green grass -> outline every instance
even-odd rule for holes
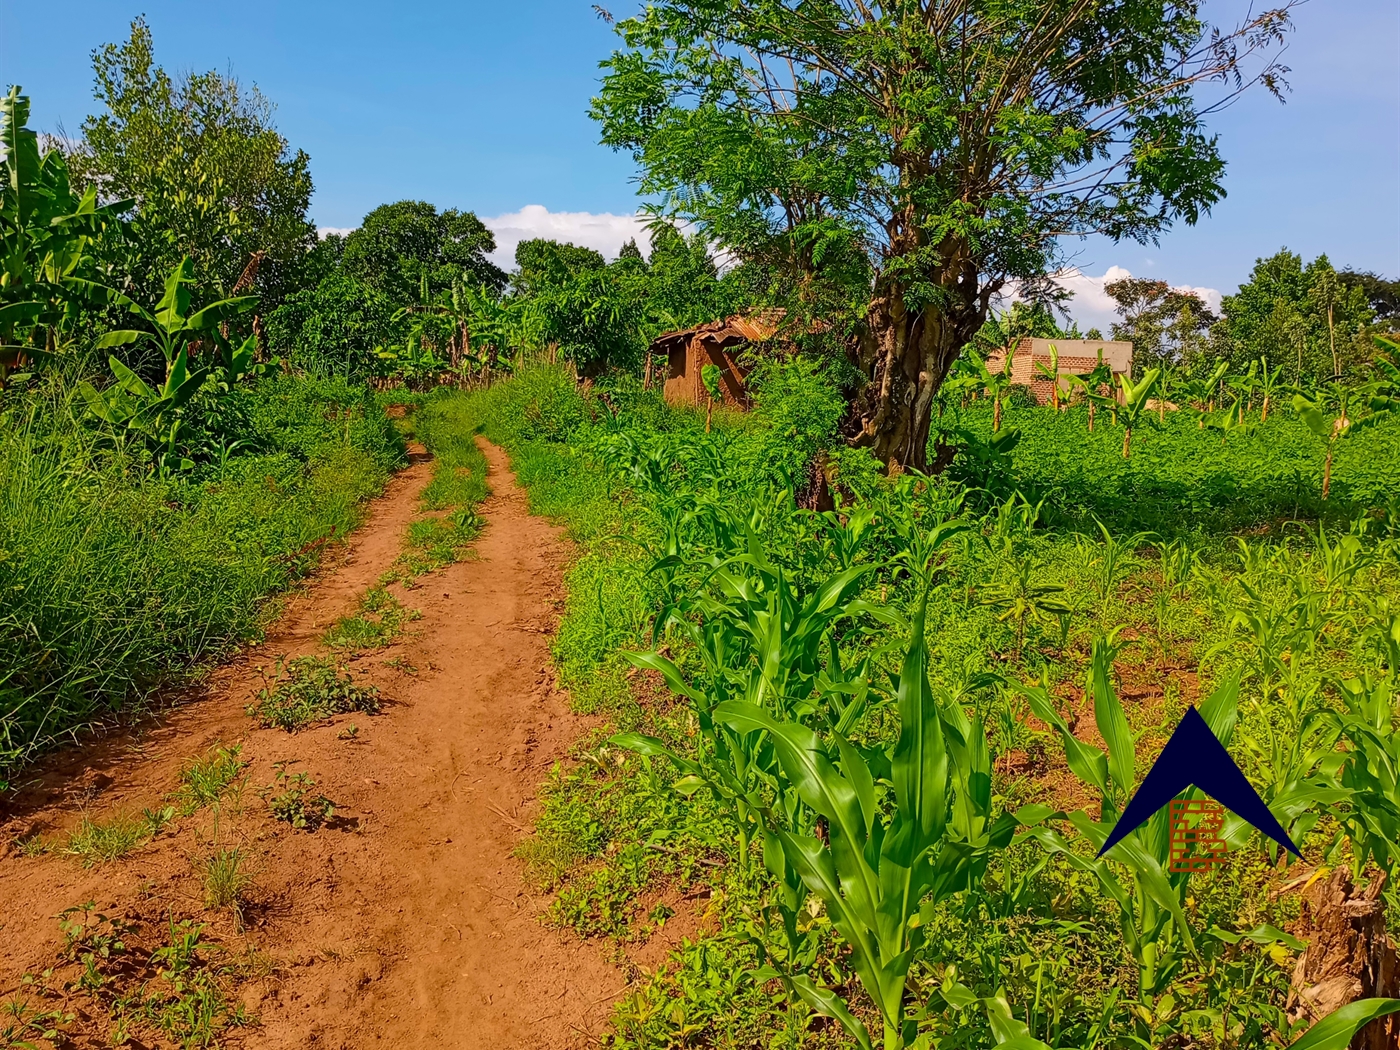
[[[80,419],[71,390],[56,378],[37,393],[0,402],[0,606],[0,782],[57,740],[78,736],[84,726],[137,706],[162,685],[185,678],[260,633],[273,608],[268,601],[312,567],[326,543],[338,541],[361,521],[363,501],[379,492],[390,471],[403,463],[402,441],[366,390],[341,382],[275,377],[239,393],[258,451],[184,477],[154,478],[135,456],[103,446]]]
[[[405,608],[397,598],[383,587],[372,587],[361,600],[355,613],[340,619],[325,632],[322,642],[330,648],[345,651],[360,651],[385,647],[395,641],[404,630],[407,624],[420,618],[420,611]]]
[[[68,836],[63,852],[80,858],[85,866],[120,859],[150,839],[152,832],[149,822],[143,817],[128,813],[114,815],[102,821],[96,821],[85,815],[81,817],[78,825]]]
[[[228,748],[216,747],[201,757],[192,760],[182,768],[180,778],[182,784],[172,799],[180,806],[181,814],[187,816],[206,806],[217,804],[229,792],[239,786],[242,775],[248,763],[241,759],[241,745]]]
[[[237,908],[247,891],[253,885],[253,877],[248,865],[248,857],[245,851],[239,848],[224,848],[197,862],[195,866],[202,885],[205,907],[211,909]]]

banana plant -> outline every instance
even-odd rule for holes
[[[95,187],[80,195],[73,192],[65,158],[57,148],[40,153],[37,133],[27,127],[31,100],[15,85],[0,101],[0,144],[3,148],[0,183],[0,387],[8,369],[57,349],[59,334],[74,318],[76,302],[64,282],[92,269],[91,247],[133,202],[123,199],[98,206]]]
[[[1002,368],[994,372],[989,369],[983,359],[973,351],[967,351],[968,359],[975,369],[982,388],[994,400],[993,417],[993,433],[999,432],[1001,428],[1004,401],[1010,395],[1013,353],[1008,348]]]
[[[115,330],[107,333],[96,342],[96,348],[104,349],[150,342],[159,348],[166,363],[168,376],[183,352],[187,362],[195,356],[197,349],[207,343],[214,349],[221,347],[224,336],[221,329],[235,319],[256,309],[259,299],[257,295],[223,298],[193,311],[191,286],[195,283],[192,260],[187,255],[172,270],[165,280],[163,296],[152,311],[117,290],[94,281],[76,278],[67,279],[64,284],[94,300],[128,312],[145,324],[144,328]]]
[[[1196,413],[1198,426],[1204,428],[1206,418],[1214,409],[1219,387],[1229,368],[1228,362],[1219,361],[1207,376],[1192,376],[1185,384],[1185,391]]]
[[[1260,421],[1245,418],[1242,398],[1238,398],[1232,404],[1214,412],[1204,415],[1201,420],[1204,428],[1220,432],[1222,437],[1222,445],[1226,444],[1231,433],[1248,434]]]
[[[990,857],[1009,845],[1016,822],[1006,813],[997,814],[991,791],[991,757],[982,723],[955,704],[939,703],[928,681],[925,630],[927,587],[911,623],[911,637],[895,686],[900,732],[891,752],[864,753],[837,730],[823,737],[809,727],[751,703],[735,699],[717,705],[714,716],[737,732],[770,740],[781,771],[802,804],[825,823],[825,839],[774,820],[765,829],[765,844],[797,873],[806,891],[818,897],[849,951],[848,963],[880,1014],[883,1050],[902,1050],[917,1039],[918,1013],[910,1010],[907,976],[932,906],[977,883]],[[811,974],[769,969],[760,975],[779,978],[817,1012],[836,1019],[864,1050],[874,1050],[875,1036],[835,990],[818,985]]]
[[[1051,343],[1048,348],[1049,365],[1038,361],[1034,362],[1035,374],[1051,383],[1051,397],[1052,407],[1056,412],[1060,411],[1061,405],[1060,393],[1059,352],[1055,344]]]
[[[1270,368],[1266,357],[1260,356],[1259,361],[1258,388],[1262,396],[1262,402],[1260,422],[1266,422],[1275,392],[1281,387],[1282,366]]]
[[[134,372],[113,356],[108,360],[116,382],[100,391],[85,380],[77,389],[92,414],[116,429],[137,433],[145,437],[155,453],[157,471],[164,473],[176,466],[186,470],[194,465],[189,459],[177,459],[177,449],[183,423],[177,411],[202,387],[210,372],[206,367],[190,372],[185,349],[181,347],[160,389],[152,389]]]
[[[1113,377],[1112,368],[1103,361],[1103,350],[1099,347],[1096,367],[1085,373],[1076,373],[1070,377],[1070,381],[1083,389],[1088,408],[1087,429],[1092,434],[1094,427],[1096,409],[1099,404],[1112,400],[1102,394],[1102,387],[1112,385]]]
[[[1299,392],[1293,396],[1293,407],[1310,431],[1325,442],[1325,459],[1321,493],[1323,501],[1328,498],[1335,451],[1339,442],[1352,434],[1376,424],[1384,413],[1375,413],[1358,420],[1351,418],[1350,411],[1352,402],[1358,391],[1334,381],[1315,397]]]
[[[1225,385],[1235,393],[1234,407],[1238,415],[1238,422],[1243,425],[1246,408],[1252,406],[1252,400],[1260,385],[1259,373],[1260,361],[1250,361],[1246,372],[1227,378]]]
[[[1147,371],[1140,380],[1134,383],[1127,374],[1119,374],[1118,378],[1122,395],[1121,411],[1124,418],[1125,427],[1122,454],[1125,460],[1129,458],[1132,431],[1146,409],[1148,401],[1156,387],[1161,375],[1159,367]]]

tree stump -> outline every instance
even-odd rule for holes
[[[1400,997],[1400,969],[1395,948],[1387,936],[1383,902],[1379,899],[1386,875],[1380,874],[1358,895],[1345,868],[1340,868],[1324,883],[1315,884],[1304,899],[1304,917],[1312,931],[1308,946],[1295,967],[1287,1007],[1290,1023],[1306,1018],[1314,1022],[1342,1006],[1359,999],[1375,997]],[[1394,1015],[1371,1022],[1352,1039],[1351,1050],[1393,1050],[1400,1042],[1400,1020]]]

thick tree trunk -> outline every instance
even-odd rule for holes
[[[1400,997],[1400,971],[1395,948],[1387,936],[1384,909],[1379,895],[1386,877],[1379,875],[1361,892],[1356,891],[1345,868],[1340,868],[1325,883],[1316,883],[1306,897],[1305,914],[1312,931],[1306,951],[1300,956],[1294,972],[1287,1007],[1292,1023],[1305,1018],[1315,1022],[1338,1008],[1358,999],[1374,997]],[[1353,1038],[1351,1050],[1390,1050],[1400,1044],[1400,1016],[1374,1020]]]
[[[927,470],[933,401],[963,347],[971,341],[985,319],[990,298],[1000,285],[982,288],[963,244],[942,245],[943,268],[931,278],[947,292],[942,304],[913,312],[906,307],[903,284],[883,277],[878,283],[866,314],[866,329],[858,348],[858,363],[870,380],[852,407],[851,444],[870,448],[892,474],[903,468]]]

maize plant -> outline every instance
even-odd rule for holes
[[[1008,846],[1016,823],[1007,813],[996,814],[991,792],[991,757],[982,723],[955,704],[938,702],[929,683],[924,629],[927,589],[911,624],[909,645],[895,683],[900,730],[892,750],[861,750],[837,726],[824,736],[803,724],[741,699],[718,704],[714,717],[739,733],[768,741],[776,754],[781,775],[805,809],[824,823],[825,839],[765,813],[765,858],[771,870],[781,864],[795,871],[806,891],[819,899],[850,953],[843,962],[851,967],[878,1012],[884,1050],[899,1050],[916,1042],[921,1007],[911,1010],[906,983],[913,956],[923,943],[922,926],[932,905],[978,884],[989,857]],[[835,1018],[864,1050],[873,1050],[875,1036],[836,991],[819,985],[811,974],[767,968],[759,976],[778,977],[817,1012]]]
[[[747,865],[749,845],[763,809],[775,807],[796,820],[795,800],[776,777],[772,748],[752,734],[740,733],[715,718],[716,707],[734,698],[797,720],[828,718],[840,732],[847,732],[864,711],[868,692],[862,665],[843,670],[832,631],[839,621],[869,613],[889,619],[891,614],[854,597],[864,576],[877,566],[870,563],[852,565],[804,595],[765,551],[750,519],[729,540],[742,540],[742,552],[728,557],[712,555],[706,587],[663,609],[653,633],[657,639],[672,626],[700,658],[704,672],[691,684],[673,661],[655,651],[627,655],[636,667],[660,673],[674,692],[690,700],[705,745],[698,760],[678,755],[658,739],[635,733],[620,734],[612,742],[648,756],[665,756],[684,774],[677,788],[688,793],[705,786],[729,808],[735,821],[740,865]]]

